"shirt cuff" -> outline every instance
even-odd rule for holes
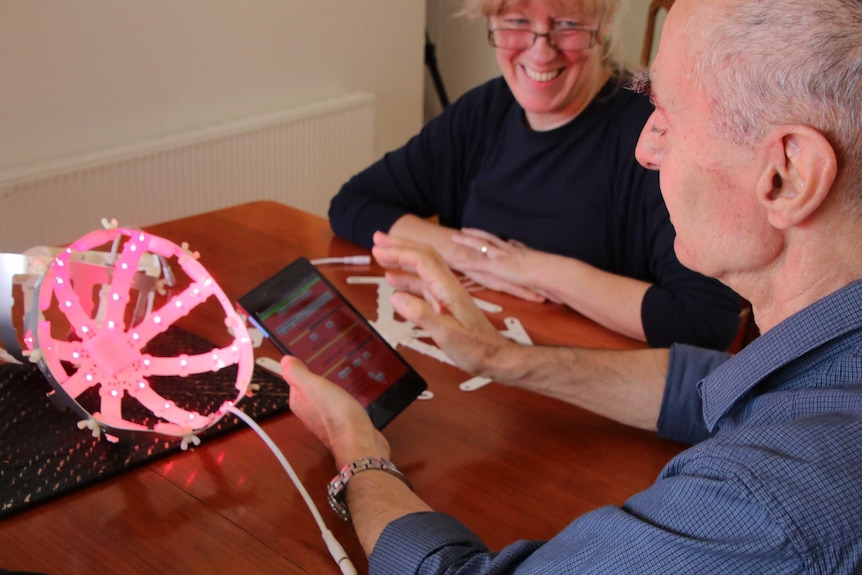
[[[405,575],[418,572],[421,567],[427,569],[429,559],[432,563],[453,564],[460,558],[489,551],[478,536],[463,524],[447,514],[436,512],[419,512],[406,515],[390,523],[381,534],[369,558],[369,572],[377,574]]]
[[[657,424],[657,431],[661,437],[691,444],[697,443],[709,437],[710,433],[705,424],[703,414],[703,404],[698,383],[728,358],[731,354],[675,343],[670,349],[670,355],[662,405]]]

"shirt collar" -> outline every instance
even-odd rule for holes
[[[708,430],[713,431],[718,420],[743,396],[774,371],[829,341],[850,331],[862,327],[862,279],[829,295],[786,319],[770,330],[753,341],[737,354],[721,365],[700,382],[704,420]]]

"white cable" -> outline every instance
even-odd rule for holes
[[[314,517],[329,552],[332,557],[338,565],[343,575],[357,575],[357,571],[341,545],[332,533],[326,526],[318,510],[295,472],[281,451],[274,442],[258,424],[248,415],[230,404],[225,409],[242,420],[258,434],[275,455],[293,482]]]
[[[366,265],[370,264],[371,259],[369,255],[353,255],[355,256],[335,257],[330,257],[311,260],[312,265],[333,264],[341,263],[339,264],[358,265]]]

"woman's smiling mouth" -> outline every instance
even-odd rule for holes
[[[544,72],[534,70],[522,65],[521,67],[529,78],[538,82],[549,82],[555,79],[561,74],[563,69],[561,68],[555,70]]]

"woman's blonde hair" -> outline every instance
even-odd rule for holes
[[[603,62],[606,68],[615,73],[621,72],[625,67],[618,40],[624,16],[624,4],[622,0],[539,0],[563,13],[570,12],[576,10],[588,18],[602,16],[599,42],[602,50]],[[489,17],[514,8],[521,4],[524,0],[464,0],[464,6],[462,14],[472,18],[479,17]]]

